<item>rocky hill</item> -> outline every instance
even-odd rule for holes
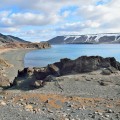
[[[18,42],[22,43],[20,42],[25,43],[31,43],[29,42],[24,40],[17,37],[16,37],[9,35],[4,35],[0,33],[0,44],[11,43],[17,43],[15,42],[20,43]]]
[[[50,44],[111,44],[120,43],[120,33],[102,33],[100,34],[94,34],[78,35],[71,35],[67,36],[69,35],[63,36],[58,36],[48,41]]]
[[[26,41],[20,38],[14,36],[8,35],[4,35],[0,33],[0,49],[9,48],[36,48],[40,49],[45,48],[49,48],[50,46],[50,44],[46,42],[34,43],[32,43],[28,41]]]

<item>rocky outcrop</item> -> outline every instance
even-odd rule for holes
[[[46,67],[36,68],[26,68],[21,71],[18,71],[18,77],[24,77],[31,78],[32,80],[32,85],[37,86],[42,86],[42,83],[47,82],[47,80],[46,78],[51,75],[51,76],[56,77],[64,75],[74,74],[90,72],[101,69],[104,69],[104,74],[105,72],[107,76],[108,74],[106,73],[114,73],[112,72],[119,70],[120,72],[120,63],[116,61],[116,59],[112,57],[106,58],[105,58],[98,56],[83,56],[73,60],[67,58],[63,59],[62,59],[58,62],[51,64]],[[16,78],[13,85],[16,85],[17,81],[17,79]],[[31,83],[28,84],[31,85]],[[38,82],[39,81],[41,82]]]
[[[105,58],[98,56],[94,56],[86,57],[88,56],[84,56],[80,57],[75,60],[71,60],[66,58],[67,59],[61,59],[60,62],[54,63],[54,65],[58,67],[60,70],[60,74],[63,75],[74,73],[78,73],[91,72],[95,70],[97,70],[103,68],[112,68],[112,67],[118,70],[120,70],[120,63],[115,60],[116,59],[112,57],[110,58]]]
[[[70,35],[62,36],[58,36],[49,40],[48,42],[51,44],[102,44],[100,43],[111,44],[120,43],[120,33],[103,33],[99,34],[94,34],[78,35]]]

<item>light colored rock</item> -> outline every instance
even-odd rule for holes
[[[1,101],[0,103],[3,107],[4,105],[5,107],[6,103],[5,101]]]
[[[112,113],[114,112],[110,109],[108,109],[107,111],[108,113]]]
[[[65,120],[71,120],[69,118],[65,118]]]
[[[27,111],[32,111],[33,110],[33,106],[29,104],[30,105],[26,105],[25,108]]]
[[[105,117],[107,118],[111,117],[107,114],[105,114]]]

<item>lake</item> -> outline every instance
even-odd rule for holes
[[[76,59],[78,57],[86,55],[89,56],[97,55],[98,57],[98,55],[104,57],[115,57],[119,62],[120,60],[120,44],[93,44],[95,45],[91,44],[68,44],[70,45],[66,44],[68,45],[52,45],[52,48],[39,50],[35,50],[31,51],[25,55],[24,62],[24,66],[27,67],[43,67],[47,65],[58,61],[62,58],[67,58]]]

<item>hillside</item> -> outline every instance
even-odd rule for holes
[[[120,33],[103,33],[99,34],[94,34],[78,35],[70,35],[62,36],[58,36],[48,41],[50,44],[103,44],[101,43],[107,44],[111,44],[120,43]]]
[[[51,46],[46,42],[34,43],[27,41],[24,40],[20,38],[14,36],[8,35],[4,35],[0,33],[0,50],[4,49],[5,48],[12,48],[10,49],[19,48],[35,48],[40,49],[44,48],[48,48]]]
[[[0,45],[8,43],[17,43],[15,42],[20,43],[31,43],[29,42],[24,40],[17,37],[16,37],[9,35],[4,35],[0,33]]]

